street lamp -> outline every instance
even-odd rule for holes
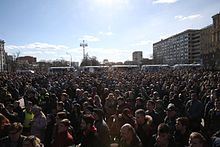
[[[86,43],[85,42],[83,39],[83,43],[80,43],[80,47],[83,47],[83,59],[85,59],[85,47],[87,47],[89,45]]]
[[[72,67],[72,55],[68,52],[65,53],[68,55],[70,55],[70,67]]]

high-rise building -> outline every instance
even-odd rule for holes
[[[212,15],[213,23],[213,31],[212,35],[213,45],[212,47],[214,52],[213,56],[214,60],[214,68],[220,69],[220,13],[217,14],[213,16]]]
[[[196,63],[200,63],[201,62],[200,45],[200,30],[194,30],[190,29],[192,30],[187,30],[185,31],[153,44],[153,57],[155,64],[171,64],[169,65],[178,64]]]
[[[142,51],[135,51],[134,53],[133,51],[132,57],[134,62],[139,63],[140,63],[143,58],[143,54]]]
[[[3,72],[4,71],[5,59],[5,55],[4,42],[5,44],[4,40],[0,40],[0,72]]]
[[[202,28],[200,33],[201,35],[201,54],[202,64],[206,67],[211,67],[212,63],[210,62],[213,58],[213,55],[214,51],[212,45],[212,39],[213,25],[209,25],[209,26]]]

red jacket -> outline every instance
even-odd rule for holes
[[[53,143],[52,142],[52,147],[66,147],[70,146],[74,144],[74,141],[72,136],[67,130],[66,132],[60,133],[58,133],[55,137],[55,139]]]

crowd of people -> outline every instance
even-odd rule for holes
[[[171,147],[220,147],[220,72],[216,71],[209,71],[201,69],[173,69],[148,72],[136,70],[106,70],[92,72],[62,73],[51,74],[45,73],[20,74],[14,73],[0,73],[0,147],[68,147],[72,146],[83,147]]]

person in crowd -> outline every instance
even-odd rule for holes
[[[65,112],[68,116],[70,114],[68,110],[66,110],[64,106],[64,102],[63,101],[59,101],[57,104],[57,112]]]
[[[23,142],[25,138],[25,136],[21,135],[22,133],[23,127],[21,123],[15,122],[11,124],[8,129],[8,136],[4,137],[0,139],[0,147],[22,147]]]
[[[207,123],[206,125],[208,132],[209,130],[210,135],[212,135],[219,130],[220,130],[220,99],[215,99],[214,104],[214,108],[209,111],[208,118],[206,122]]]
[[[41,107],[40,107],[36,105],[35,104],[32,108],[32,111],[34,115],[33,121],[32,119],[31,124],[31,135],[34,135],[42,140],[42,142],[44,141],[45,133],[47,122],[47,121],[46,117],[42,111]]]
[[[131,110],[128,108],[124,108],[121,114],[118,114],[112,115],[112,123],[110,123],[110,133],[112,138],[119,138],[120,134],[120,129],[124,124],[128,123],[132,125],[134,128],[135,124],[135,119],[133,115],[132,114]]]
[[[189,137],[189,147],[207,147],[206,142],[206,140],[203,135],[197,132],[192,132]]]
[[[191,132],[190,133],[189,126],[189,121],[187,117],[178,117],[176,120],[176,130],[174,134],[175,140],[176,143],[178,147],[183,147],[188,146],[188,139]]]
[[[158,126],[162,121],[161,117],[155,110],[155,102],[152,100],[148,100],[146,104],[146,115],[150,115],[152,117],[153,121],[152,125],[153,129],[153,131],[155,134]]]
[[[71,109],[71,104],[69,100],[69,95],[67,93],[63,92],[60,97],[60,99],[63,103],[64,104],[63,107],[65,110],[69,112],[71,110],[70,107]]]
[[[0,113],[0,138],[7,136],[7,130],[10,125],[10,122],[4,115]]]
[[[80,106],[81,107],[79,103],[73,102],[72,105],[72,109],[70,117],[71,126],[73,127],[73,133],[74,131],[73,135],[75,143],[78,144],[80,140],[80,128],[81,120],[83,115],[81,111],[81,110]]]
[[[121,138],[119,142],[119,147],[142,147],[142,143],[135,131],[134,127],[129,124],[128,125],[127,123],[123,125],[120,130]]]
[[[99,138],[101,146],[105,147],[109,147],[110,141],[110,135],[109,128],[103,117],[104,117],[104,112],[100,109],[94,109],[93,111],[93,115],[95,119],[95,126],[97,129],[98,138]]]
[[[152,124],[153,120],[151,116],[147,115],[145,115],[145,111],[143,109],[139,109],[135,111],[136,125],[135,130],[141,141],[143,145],[143,147],[149,147],[150,142],[152,139],[153,132],[153,128]]]
[[[103,109],[103,107],[101,99],[99,96],[100,95],[95,95],[93,99],[95,99],[93,101],[95,102],[93,102],[95,107],[99,109]]]
[[[73,136],[69,132],[68,128],[70,127],[70,121],[67,119],[63,119],[63,121],[62,119],[58,125],[58,128],[57,133],[52,144],[52,147],[67,147],[73,145],[74,145],[74,141]]]
[[[164,123],[161,123],[158,127],[156,136],[156,140],[155,144],[152,144],[152,146],[157,147],[174,147],[176,146],[173,135],[170,133],[170,129],[168,125]]]
[[[211,139],[212,147],[220,147],[220,131],[217,131],[216,133],[212,135]]]
[[[16,115],[17,119],[17,121],[22,123],[23,110],[21,106],[20,107],[20,102],[19,101],[15,101],[13,104],[13,110]]]
[[[193,131],[199,131],[201,126],[201,120],[204,115],[203,116],[204,110],[204,105],[198,98],[198,96],[196,92],[195,91],[191,91],[191,100],[189,100],[186,104],[186,115],[189,119],[190,123],[190,129]]]
[[[167,107],[166,112],[167,114],[164,120],[164,124],[165,122],[169,127],[171,132],[169,133],[174,133],[175,129],[176,119],[178,116],[176,110],[176,108],[174,104],[170,103]]]
[[[107,96],[106,101],[104,106],[106,113],[106,118],[108,121],[108,118],[114,114],[115,114],[116,109],[117,105],[117,103],[116,98],[115,98],[113,93],[109,93],[108,98]]]
[[[30,126],[32,119],[33,121],[34,116],[33,112],[31,110],[32,106],[32,102],[31,101],[27,101],[25,107],[25,109],[23,111],[23,122],[22,120],[23,124],[23,128],[24,126],[23,130],[23,134],[25,135],[29,135],[30,134],[31,126]]]
[[[44,147],[44,146],[41,142],[41,140],[37,137],[33,135],[29,135],[31,136],[28,136],[23,140],[22,147]]]
[[[94,122],[95,120],[93,116],[88,114],[83,116],[81,122],[82,138],[80,143],[80,147],[96,147],[100,146],[100,141],[97,134],[97,129],[95,127]]]

